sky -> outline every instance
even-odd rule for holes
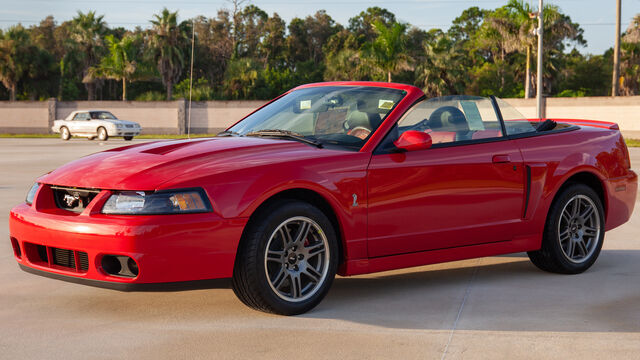
[[[222,0],[33,0],[0,0],[0,28],[6,28],[19,22],[26,26],[36,24],[48,15],[53,15],[58,23],[70,19],[79,11],[85,12],[93,10],[102,15],[109,26],[116,27],[120,26],[131,29],[137,26],[148,27],[150,18],[164,7],[174,11],[179,11],[179,19],[183,20],[199,15],[214,17],[220,8],[230,8],[230,2]],[[371,6],[386,8],[395,14],[398,20],[426,30],[433,28],[447,29],[451,23],[464,9],[475,6],[487,9],[492,9],[505,5],[508,0],[390,0],[386,1],[370,0],[328,0],[320,1],[298,0],[250,0],[250,3],[259,7],[270,14],[275,12],[288,22],[295,17],[305,17],[323,9],[337,22],[346,26],[349,19]],[[586,47],[577,47],[583,53],[600,54],[613,45],[615,34],[615,8],[616,0],[556,0],[544,2],[556,5],[575,22],[579,23],[584,30],[584,36],[588,43]],[[640,0],[622,0],[622,32],[626,29],[634,16],[640,13]],[[538,0],[525,0],[537,7]]]

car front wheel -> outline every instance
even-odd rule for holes
[[[66,141],[70,139],[71,137],[70,131],[69,131],[67,127],[61,127],[60,129],[60,133],[61,139]]]
[[[575,274],[583,272],[593,265],[599,254],[603,244],[605,228],[604,211],[600,198],[593,189],[583,184],[575,184],[565,187],[554,201],[550,210],[544,232],[541,249],[527,253],[532,261],[540,269],[551,272],[569,274]]]
[[[131,141],[133,138],[133,136],[123,136],[124,140],[127,141]]]
[[[99,127],[97,130],[97,136],[100,141],[104,141],[108,140],[108,134],[105,128],[103,127]]]
[[[309,311],[321,301],[328,291],[335,276],[338,264],[337,238],[332,224],[322,211],[307,203],[291,200],[275,203],[258,213],[248,226],[236,257],[233,278],[233,289],[239,299],[249,306],[262,311],[285,315],[295,315]]]

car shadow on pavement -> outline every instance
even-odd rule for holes
[[[336,320],[379,327],[401,329],[450,330],[459,312],[458,330],[512,331],[603,332],[640,332],[640,255],[640,250],[604,250],[596,263],[589,271],[578,275],[562,275],[546,273],[534,267],[524,254],[475,259],[352,277],[337,277],[326,298],[312,312],[291,318],[283,318],[251,310],[242,304],[228,288],[219,288],[172,292],[122,292],[42,279],[33,282],[42,286],[43,295],[28,302],[16,303],[14,310],[26,312],[55,308],[59,316],[102,319],[106,316],[113,321],[165,322],[176,321],[186,324],[195,321],[206,322],[238,322],[248,318],[270,322],[288,321],[308,325],[308,321]]]
[[[312,318],[332,318],[384,327],[414,329],[451,329],[466,293],[467,297],[456,329],[500,331],[640,332],[640,260],[640,250],[603,250],[596,264],[585,273],[576,275],[562,275],[543,272],[530,263],[525,254],[516,254],[435,265],[401,271],[348,278],[337,277],[327,297],[314,311],[302,316]]]

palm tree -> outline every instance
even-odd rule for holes
[[[118,42],[113,35],[107,35],[105,39],[107,43],[108,55],[103,58],[98,66],[90,68],[89,72],[92,77],[116,80],[122,82],[122,100],[126,102],[126,88],[127,82],[150,78],[153,74],[152,70],[144,64],[137,60],[137,55],[138,48],[135,43],[137,39],[133,36],[126,36]]]
[[[96,96],[96,79],[89,74],[89,69],[100,61],[100,56],[103,50],[104,37],[107,30],[106,24],[103,20],[103,15],[97,17],[95,11],[90,11],[85,14],[78,10],[77,16],[72,19],[71,37],[77,44],[84,57],[83,62],[83,72],[82,70],[83,82],[87,90],[89,100],[95,100]]]
[[[15,102],[16,98],[18,84],[30,80],[40,78],[46,75],[46,71],[49,67],[52,60],[50,54],[32,42],[26,29],[19,24],[10,28],[5,32],[0,31],[0,82],[10,91],[10,100]]]
[[[377,20],[372,24],[377,34],[376,39],[365,47],[365,54],[369,55],[380,70],[386,73],[388,82],[392,82],[392,73],[403,70],[411,70],[410,58],[405,51],[406,35],[407,25],[396,22],[387,27],[382,21]]]
[[[622,37],[621,52],[621,69],[620,73],[621,77],[620,88],[620,95],[628,96],[629,95],[637,95],[640,88],[640,13],[634,17],[634,18]]]
[[[503,63],[506,55],[515,52],[526,51],[525,97],[533,92],[531,78],[531,62],[532,50],[537,40],[533,33],[537,20],[528,16],[533,10],[528,4],[521,0],[510,0],[507,5],[494,11],[487,19],[486,26],[482,28],[483,33],[478,40],[487,47],[496,48]],[[569,17],[561,13],[558,7],[554,5],[544,5],[544,29],[545,37],[544,52],[546,68],[542,70],[552,73],[557,70],[557,59],[563,51],[565,42],[570,41],[579,44],[585,44],[580,27],[571,21]],[[548,76],[546,80],[548,86],[550,81]]]
[[[184,63],[184,56],[183,49],[184,45],[188,39],[186,33],[184,24],[178,25],[177,20],[177,12],[171,12],[165,7],[160,14],[156,14],[151,22],[153,26],[149,45],[166,90],[167,100],[171,100],[172,96],[173,85],[178,79],[181,73]]]
[[[421,86],[427,96],[432,97],[441,96],[447,94],[458,94],[464,91],[465,84],[464,79],[466,72],[463,63],[463,59],[465,55],[461,50],[459,43],[457,43],[447,35],[441,33],[432,41],[425,43],[424,48],[425,56],[416,69],[416,77],[417,85]]]
[[[532,93],[531,68],[531,60],[532,50],[537,40],[533,32],[537,25],[537,19],[531,16],[533,10],[530,5],[522,0],[510,0],[506,7],[510,9],[516,20],[519,30],[516,36],[514,45],[517,47],[526,49],[525,90],[525,98],[530,98]]]
[[[22,26],[18,25],[2,33],[0,29],[0,80],[5,87],[10,91],[10,101],[16,101],[17,84],[26,72],[23,61],[23,44],[29,40],[29,36]]]

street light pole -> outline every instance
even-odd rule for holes
[[[543,0],[539,0],[538,19],[538,27],[537,31],[538,39],[538,46],[537,69],[537,94],[536,100],[537,116],[540,120],[544,117],[543,108],[543,101],[542,97],[543,89]]]
[[[618,95],[619,91],[619,85],[620,53],[621,13],[621,0],[617,0],[616,17],[616,30],[615,38],[613,67],[612,84],[612,91],[611,95],[614,97]]]

